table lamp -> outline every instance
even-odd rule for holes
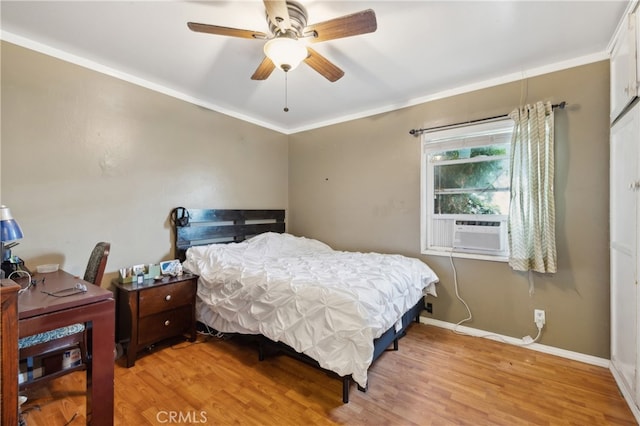
[[[2,262],[9,260],[10,254],[10,248],[16,245],[17,243],[11,245],[7,245],[7,249],[5,251],[5,243],[11,242],[23,238],[23,233],[19,225],[12,216],[8,207],[4,205],[0,205],[0,252],[2,256]],[[0,278],[4,278],[4,268],[0,274]]]

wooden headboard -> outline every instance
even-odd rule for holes
[[[249,237],[266,232],[272,232],[285,233],[285,210],[236,210],[214,209],[185,209],[181,207],[173,210],[171,216],[175,232],[175,251],[177,259],[185,260],[186,251],[190,246],[218,243],[240,242]]]

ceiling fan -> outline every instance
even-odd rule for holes
[[[291,0],[264,0],[268,25],[271,34],[255,31],[191,22],[187,24],[192,31],[226,36],[263,40],[267,40],[264,47],[265,57],[250,78],[254,80],[264,80],[268,78],[276,66],[286,72],[290,71],[303,61],[313,69],[333,83],[344,75],[344,71],[309,46],[309,44],[374,32],[377,28],[377,23],[374,11],[370,9],[311,25],[307,25],[307,11],[299,2]]]

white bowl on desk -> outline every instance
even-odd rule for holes
[[[59,267],[59,264],[46,264],[42,265],[38,265],[35,270],[39,273],[49,273],[58,271]]]

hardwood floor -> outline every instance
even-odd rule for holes
[[[115,425],[198,424],[287,425],[505,425],[637,425],[634,417],[619,392],[609,370],[485,339],[458,335],[445,329],[414,323],[400,343],[400,351],[386,353],[370,368],[368,392],[362,393],[352,386],[348,405],[341,402],[341,381],[309,366],[285,356],[273,356],[259,363],[256,349],[236,338],[224,339],[200,336],[196,343],[183,343],[156,351],[138,359],[134,367],[127,370],[118,359],[115,374]],[[63,377],[29,395],[29,401],[22,407],[29,426],[44,425],[84,424],[84,372],[78,372]]]

